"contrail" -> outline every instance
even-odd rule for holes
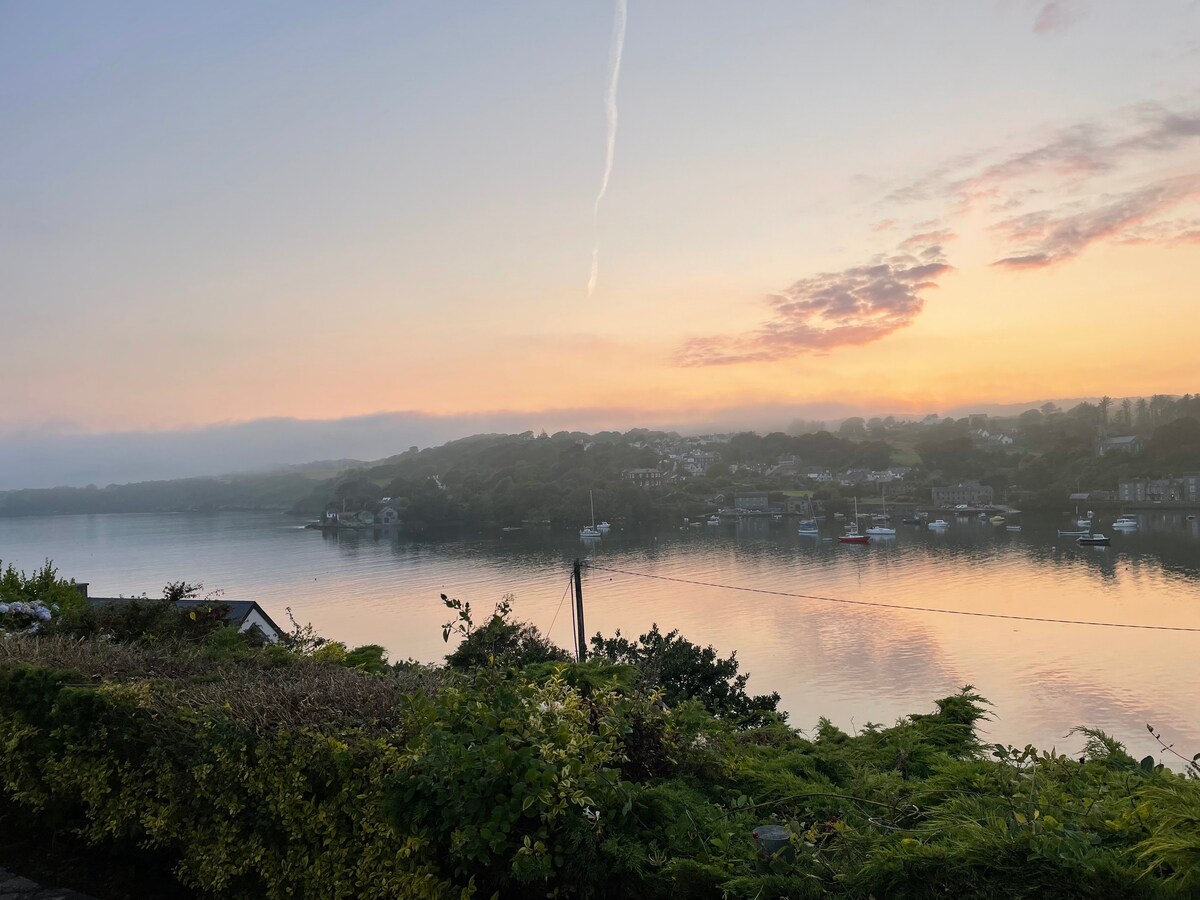
[[[613,166],[618,118],[618,112],[616,99],[627,19],[627,0],[617,0],[612,43],[609,58],[610,79],[605,101],[607,124],[607,140],[605,164],[601,184],[594,203],[593,228],[595,236],[590,277],[588,283],[587,294],[589,298],[593,295],[598,279],[598,263],[599,245],[598,222],[600,204],[606,193]]]

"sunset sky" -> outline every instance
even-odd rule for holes
[[[603,174],[616,2],[160,2],[97,3],[0,2],[0,267],[4,344],[0,432],[155,430],[278,417],[329,419],[398,410],[445,415],[540,412],[601,409],[653,411],[673,423],[744,405],[923,413],[965,403],[1196,391],[1200,321],[1200,2],[865,0],[853,2],[630,0],[619,74],[614,164],[593,231],[593,207]],[[586,295],[594,239],[600,264],[594,296]]]

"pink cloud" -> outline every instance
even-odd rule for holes
[[[937,278],[953,270],[937,245],[929,245],[916,255],[900,254],[877,263],[809,277],[768,298],[771,317],[757,329],[740,335],[696,338],[685,343],[676,354],[677,365],[694,367],[778,360],[810,352],[825,352],[839,346],[859,345],[877,341],[915,321],[924,307],[923,292],[937,287]]]
[[[1043,189],[1035,183],[1048,177],[1061,186],[1072,187],[1111,172],[1150,153],[1168,152],[1200,139],[1200,108],[1174,112],[1157,104],[1144,104],[1126,110],[1117,125],[1102,127],[1094,123],[1080,123],[1062,129],[1039,144],[985,164],[983,153],[955,158],[888,194],[884,202],[905,204],[942,196],[957,213],[985,203],[990,210],[1009,211]]]
[[[907,250],[918,248],[925,248],[935,244],[941,245],[954,240],[958,237],[954,232],[947,229],[940,229],[915,234],[906,239],[900,244],[900,248]]]
[[[1033,27],[1035,33],[1042,34],[1065,29],[1071,25],[1079,16],[1079,10],[1070,6],[1062,0],[1053,0],[1044,4],[1038,12]]]
[[[993,229],[1009,240],[1027,244],[1019,251],[992,264],[1010,268],[1043,267],[1073,259],[1094,242],[1109,239],[1126,239],[1139,236],[1137,228],[1152,223],[1139,233],[1145,237],[1155,234],[1153,220],[1172,207],[1200,196],[1200,176],[1187,176],[1171,179],[1119,196],[1096,208],[1066,214],[1041,211],[1003,221]]]

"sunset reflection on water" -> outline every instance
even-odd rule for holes
[[[82,516],[0,520],[0,559],[28,569],[50,557],[64,576],[90,582],[92,595],[157,594],[168,580],[201,581],[232,599],[256,599],[285,626],[287,606],[327,636],[353,644],[384,643],[392,657],[436,661],[448,651],[439,628],[448,617],[437,596],[444,591],[486,612],[506,593],[515,594],[515,611],[565,646],[571,642],[569,605],[562,602],[573,557],[583,554],[593,563],[584,580],[587,630],[636,636],[654,623],[725,653],[736,651],[754,693],[778,690],[795,726],[810,729],[822,715],[849,729],[932,708],[932,701],[970,683],[991,701],[994,719],[986,725],[986,740],[1077,752],[1081,741],[1065,734],[1077,724],[1103,728],[1127,743],[1136,756],[1156,751],[1144,725],[1150,722],[1180,748],[1200,751],[1199,633],[1057,624],[878,608],[834,602],[841,599],[1035,617],[1200,628],[1200,532],[1181,516],[1146,516],[1138,533],[1114,536],[1109,548],[1080,547],[1056,533],[1058,518],[1027,516],[1016,534],[969,518],[955,520],[944,535],[901,525],[899,536],[862,547],[799,537],[792,526],[763,519],[681,531],[613,533],[594,547],[583,547],[573,536],[543,532],[485,535],[445,542],[412,542],[382,533],[321,535],[278,515],[225,513],[208,515]],[[743,591],[736,587],[821,597],[825,600]],[[644,578],[642,574],[706,583],[710,586]]]

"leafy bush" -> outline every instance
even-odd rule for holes
[[[703,648],[681,637],[677,630],[662,635],[656,624],[636,641],[625,639],[618,631],[614,637],[605,639],[599,633],[591,639],[591,653],[612,663],[631,665],[641,674],[642,684],[647,687],[662,687],[665,702],[673,706],[686,699],[697,699],[713,716],[738,718],[761,724],[765,715],[777,713],[780,694],[752,696],[745,691],[748,675],[738,673],[739,666],[735,653],[722,660],[711,645]]]
[[[30,574],[18,570],[11,564],[4,566],[0,562],[0,602],[9,603],[19,602],[38,603],[47,607],[56,605],[64,610],[76,609],[86,605],[82,595],[76,588],[74,582],[61,579],[51,562],[46,561],[41,568]]]
[[[172,705],[179,697],[151,683],[91,683],[79,673],[18,665],[0,667],[0,740],[6,748],[6,765],[0,769],[0,792],[33,820],[53,824],[111,852],[148,852],[172,862],[182,883],[211,895],[225,897],[459,897],[432,867],[422,837],[395,833],[384,818],[380,801],[385,777],[394,767],[408,732],[402,729],[373,734],[341,724],[329,733],[315,725],[256,728],[237,722],[205,704]],[[340,673],[361,682],[379,681],[338,668],[310,666],[297,668]]]
[[[443,637],[446,641],[453,632],[458,634],[463,638],[457,648],[445,658],[451,669],[470,669],[493,666],[520,668],[541,663],[570,661],[570,655],[542,636],[536,627],[528,623],[510,620],[512,596],[508,595],[496,606],[491,616],[483,626],[475,627],[470,605],[442,594],[441,598],[447,607],[456,613],[457,619],[443,626]]]
[[[430,846],[445,870],[462,883],[473,881],[485,896],[495,891],[547,892],[560,885],[596,885],[606,878],[618,882],[630,875],[614,833],[632,808],[633,787],[621,780],[622,740],[629,730],[629,700],[612,691],[596,693],[585,700],[556,675],[541,686],[495,676],[443,692],[437,697],[416,702],[413,726],[419,734],[402,755],[389,800],[389,814],[399,830],[417,829],[435,836]]]
[[[507,601],[477,630],[467,605],[446,601],[460,616],[446,628],[463,636],[463,671],[402,662],[389,667],[379,645],[348,649],[296,624],[289,642],[251,647],[214,610],[172,621],[162,601],[147,601],[102,637],[60,633],[9,635],[0,641],[0,797],[31,832],[70,842],[71,854],[156,871],[173,871],[183,885],[211,897],[641,897],[645,898],[868,897],[1106,898],[1195,896],[1200,887],[1200,780],[1133,757],[1109,734],[1080,729],[1081,757],[979,743],[976,731],[988,705],[970,686],[936,702],[934,710],[847,734],[825,720],[806,738],[773,713],[778,697],[750,698],[735,662],[656,628],[636,641],[595,638],[596,657],[582,664],[547,661],[523,642]],[[755,841],[763,824],[782,828],[782,846],[772,854]],[[147,640],[139,625],[171,640]]]
[[[30,576],[10,564],[6,567],[0,564],[0,634],[19,632],[37,633],[54,621],[75,613],[85,605],[81,594],[72,583],[59,578],[53,565],[48,561]]]

